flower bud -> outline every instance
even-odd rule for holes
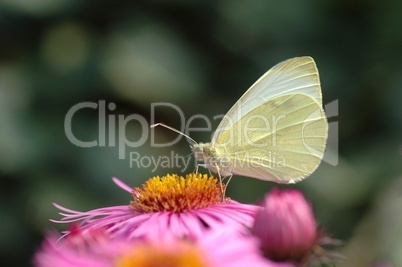
[[[260,239],[261,245],[261,249],[269,259],[277,261],[291,261],[299,263],[306,261],[317,242],[317,237],[316,224],[310,204],[306,201],[301,192],[294,190],[282,190],[275,188],[266,195],[263,201],[263,208],[257,213],[254,225],[251,232]]]

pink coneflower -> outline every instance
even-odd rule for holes
[[[253,237],[239,234],[232,231],[211,231],[205,234],[203,238],[194,243],[188,240],[174,238],[172,239],[166,238],[130,241],[117,239],[109,240],[104,238],[108,234],[98,231],[92,234],[86,234],[70,235],[58,241],[52,235],[47,238],[39,251],[35,255],[33,264],[37,267],[126,267],[132,266],[139,267],[161,266],[178,267],[242,267],[246,266],[261,267],[295,267],[286,263],[274,263],[263,258]]]
[[[189,174],[184,177],[175,174],[161,177],[154,177],[150,179],[140,188],[131,188],[115,178],[115,183],[132,195],[134,200],[128,205],[107,207],[84,212],[74,211],[55,204],[62,212],[63,218],[57,223],[80,223],[83,231],[100,228],[105,230],[113,237],[121,237],[126,239],[147,238],[166,236],[185,237],[191,239],[198,239],[211,229],[229,228],[241,231],[247,227],[251,227],[256,213],[260,207],[253,205],[242,204],[231,200],[222,196],[222,186],[215,177],[199,174]]]

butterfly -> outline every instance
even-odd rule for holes
[[[328,125],[322,105],[322,96],[318,70],[314,61],[311,57],[305,56],[286,60],[276,65],[269,70],[251,86],[225,115],[214,133],[210,143],[198,143],[189,137],[184,135],[195,143],[190,147],[197,160],[203,162],[201,165],[222,177],[230,177],[234,174],[269,181],[281,183],[295,183],[309,176],[318,166],[322,160],[325,149],[328,132]],[[178,131],[160,123],[152,126],[162,125],[174,131]]]

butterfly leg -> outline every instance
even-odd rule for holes
[[[218,176],[222,194],[222,199],[224,199],[227,186],[227,185],[230,181],[233,175],[232,173],[221,171],[218,165],[219,164],[214,164],[214,172],[216,169],[216,172]],[[208,169],[210,176],[212,176],[214,175],[211,170],[211,169],[207,167],[211,165],[205,164],[197,164],[196,168],[195,173],[198,173],[198,168],[201,167]],[[223,184],[227,176],[228,178],[228,180],[225,186],[225,188],[224,189],[222,184]],[[222,172],[222,176],[221,174]]]
[[[233,174],[222,170],[222,172],[220,169],[218,165],[216,164],[215,163],[215,168],[216,168],[220,183],[222,194],[222,200],[226,199],[225,198],[227,186],[229,183],[233,175]],[[222,184],[224,184],[224,181],[227,177],[228,179],[225,185],[225,188],[223,188]]]
[[[224,197],[226,193],[226,190],[233,176],[233,175],[231,172],[229,175],[224,178],[228,177],[227,180],[226,185],[225,183],[225,188],[223,194]]]
[[[201,164],[197,164],[195,169],[194,173],[198,174],[198,169],[200,165],[203,165]]]
[[[218,173],[220,177],[221,183],[223,183],[227,178],[227,182],[225,184],[225,189],[223,191],[223,196],[224,198],[226,194],[226,190],[233,176],[233,174],[229,172],[225,171],[222,171],[218,172]],[[221,176],[222,174],[223,178],[221,180]]]

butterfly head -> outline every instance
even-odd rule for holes
[[[197,161],[203,161],[205,156],[204,148],[206,148],[205,144],[203,143],[198,143],[200,144],[195,144],[191,146],[191,150],[193,153]]]

